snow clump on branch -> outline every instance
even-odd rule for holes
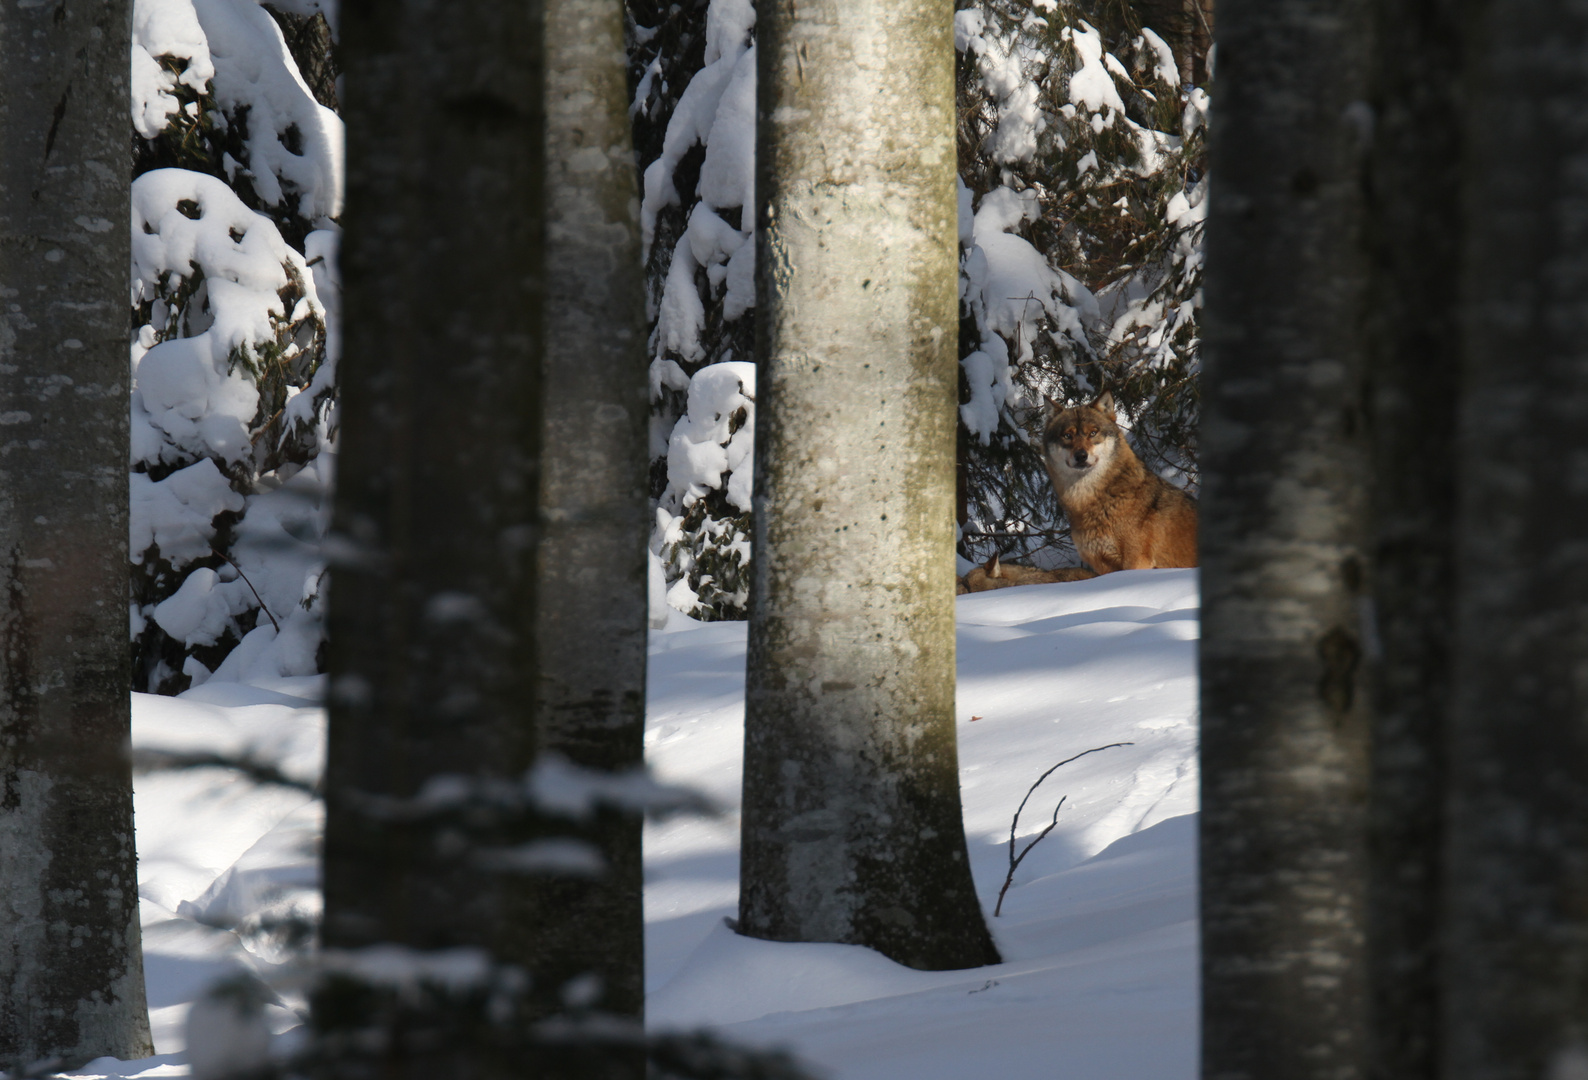
[[[339,292],[336,265],[342,197],[342,123],[333,108],[334,45],[324,0],[292,0],[267,8],[251,0],[134,0],[131,58],[135,175],[132,192],[131,493],[132,633],[135,689],[173,694],[221,672],[230,678],[311,675],[320,668],[324,567],[318,548],[326,528],[334,444]],[[317,74],[316,90],[303,77],[294,48]]]

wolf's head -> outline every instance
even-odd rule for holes
[[[1120,444],[1121,433],[1116,421],[1116,413],[1111,393],[1105,391],[1093,402],[1060,410],[1047,423],[1044,433],[1044,453],[1055,478],[1064,477],[1072,484],[1094,471],[1102,471],[1113,458]]]

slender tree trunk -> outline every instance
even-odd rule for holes
[[[643,287],[635,171],[631,149],[622,0],[547,0],[547,334],[544,395],[546,448],[542,461],[541,501],[543,528],[539,574],[541,747],[591,769],[624,770],[642,765],[647,624],[647,441],[649,407],[645,369]],[[638,1016],[644,1007],[641,818],[609,810],[593,831],[612,871],[599,880],[543,879],[548,920],[540,929],[536,972],[598,970],[605,987],[604,1008]]]
[[[580,103],[578,54],[563,52],[549,80],[542,64],[546,26],[540,4],[409,1],[343,10],[349,176],[344,302],[347,325],[331,654],[324,939],[334,950],[392,943],[418,950],[483,949],[505,982],[460,988],[427,1010],[330,977],[316,997],[322,1056],[349,1052],[345,1036],[378,1015],[390,1034],[382,1075],[641,1078],[646,1047],[637,1038],[541,1039],[535,1021],[572,1009],[638,1011],[642,987],[637,824],[625,815],[571,823],[518,800],[540,740],[590,765],[614,769],[637,759],[643,672],[642,488],[623,468],[638,446],[615,388],[604,398],[567,372],[573,311],[559,312],[552,334],[562,354],[547,353],[546,272],[560,273],[559,300],[596,305],[609,318],[596,335],[621,333],[620,316],[632,320],[632,228],[621,193],[630,158],[613,133],[611,80],[594,82],[598,107]],[[543,608],[541,589],[574,590],[563,563],[588,559],[614,576],[583,625],[571,625],[567,607]],[[567,884],[534,844],[551,838],[561,846],[592,840],[614,865],[588,885]],[[562,49],[585,43],[622,79],[620,39],[607,26],[605,44],[565,6],[548,28]],[[603,446],[558,427],[546,432],[549,383],[560,411],[595,410],[589,421],[622,431]],[[556,92],[549,145],[558,155],[548,256],[546,93]],[[579,493],[572,481],[604,453],[613,490]],[[573,636],[597,657],[568,656],[569,642],[542,643],[541,634]],[[553,459],[558,480],[542,505],[538,467]],[[569,172],[583,168],[589,199],[568,192]],[[604,654],[609,668],[579,683]],[[622,385],[610,367],[592,377]],[[605,357],[628,355],[621,340]]]
[[[130,5],[122,0],[0,6],[0,148],[0,432],[0,794],[0,1069],[56,1057],[70,1067],[101,1055],[136,1058],[152,1054],[143,980],[132,817],[127,610],[127,291],[129,192],[127,113]]]
[[[1467,364],[1458,442],[1460,591],[1454,644],[1445,883],[1445,1075],[1451,1080],[1559,1080],[1588,1074],[1588,597],[1588,455],[1588,315],[1582,300],[1588,273],[1588,115],[1588,15],[1578,6],[1546,0],[1492,0],[1467,13],[1471,32],[1468,128]]]
[[[1370,250],[1374,261],[1368,347],[1374,477],[1373,615],[1382,654],[1375,666],[1369,948],[1372,1077],[1376,1080],[1435,1080],[1439,1071],[1439,939],[1445,722],[1448,705],[1450,628],[1453,604],[1456,482],[1452,467],[1459,382],[1451,360],[1460,355],[1462,231],[1451,224],[1461,220],[1461,8],[1454,0],[1392,0],[1377,6],[1374,111],[1377,118],[1369,188]]]
[[[895,0],[821,0],[797,5],[767,5],[758,12],[758,296],[759,426],[757,431],[755,545],[748,660],[740,931],[763,939],[862,943],[912,967],[941,970],[997,961],[970,879],[960,809],[954,725],[953,533],[957,299],[952,4]]]
[[[1203,434],[1202,844],[1203,1076],[1223,1080],[1341,1080],[1365,1075],[1366,1035],[1364,922],[1366,895],[1367,710],[1357,671],[1362,659],[1360,599],[1367,584],[1367,463],[1362,382],[1365,264],[1361,237],[1363,161],[1368,135],[1368,6],[1359,1],[1231,0],[1222,10],[1210,170],[1218,179],[1209,222]]]
[[[543,128],[539,24],[531,5],[475,0],[344,6],[341,25],[349,141],[344,303],[346,326],[331,623],[324,939],[342,949],[391,941],[420,950],[479,945],[510,962],[532,954],[515,879],[485,871],[459,845],[376,812],[381,798],[409,799],[434,777],[517,779],[533,760],[536,501],[543,254],[542,154]]]

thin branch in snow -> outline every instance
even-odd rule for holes
[[[274,615],[268,609],[257,590],[237,562],[233,558],[211,545],[211,551],[220,557],[234,568],[258,601],[261,609],[267,615],[278,634],[280,633],[280,626]]]
[[[1012,820],[1009,841],[1009,867],[1005,881],[1000,889],[995,907],[994,917],[1001,915],[1001,905],[1018,867],[1029,852],[1056,827],[1059,812],[1068,796],[1062,796],[1055,808],[1051,823],[1045,828],[1016,854],[1015,848],[1016,834],[1020,815],[1032,795],[1044,780],[1059,768],[1089,754],[1116,747],[1134,745],[1134,742],[1123,742],[1090,749],[1058,763],[1047,770],[1034,782],[1019,805]]]

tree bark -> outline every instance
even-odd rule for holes
[[[970,879],[960,808],[954,725],[954,466],[956,382],[956,215],[951,4],[872,0],[824,0],[758,11],[758,391],[753,579],[748,651],[740,931],[755,938],[864,944],[916,969],[961,968],[997,961]]]
[[[547,307],[541,509],[543,531],[537,591],[541,643],[539,708],[542,748],[586,767],[618,772],[642,766],[647,629],[648,417],[642,270],[635,169],[631,147],[622,2],[618,0],[547,0]],[[644,1005],[640,816],[607,810],[589,837],[602,849],[612,871],[601,880],[542,879],[548,918],[537,936],[541,951],[534,970],[598,971],[605,987],[604,1008],[638,1017]]]
[[[1369,391],[1374,473],[1373,612],[1381,653],[1374,667],[1369,936],[1371,1076],[1378,1080],[1435,1080],[1439,1075],[1441,973],[1439,947],[1445,740],[1455,576],[1455,429],[1460,383],[1451,361],[1460,355],[1462,230],[1451,226],[1462,218],[1461,160],[1461,7],[1451,0],[1393,0],[1376,6],[1375,133],[1368,192],[1372,308],[1368,325]]]
[[[1563,1079],[1588,1071],[1588,667],[1588,550],[1582,538],[1588,510],[1583,434],[1588,425],[1588,317],[1581,298],[1588,275],[1588,123],[1587,14],[1577,6],[1543,0],[1495,0],[1465,12],[1470,28],[1466,222],[1467,355],[1456,464],[1461,487],[1458,521],[1460,581],[1452,670],[1448,823],[1445,852],[1444,1053],[1448,1080]]]
[[[328,978],[316,999],[321,1054],[335,1055],[379,1007],[390,1029],[381,1069],[395,1076],[644,1076],[644,1042],[599,1029],[584,1039],[541,1039],[536,1021],[571,1010],[639,1011],[641,948],[637,822],[618,814],[580,824],[519,800],[541,742],[595,767],[618,768],[637,758],[643,694],[643,506],[635,451],[641,394],[624,395],[610,365],[628,354],[617,319],[633,309],[630,210],[621,193],[630,158],[612,134],[612,90],[604,79],[581,121],[578,53],[563,53],[549,78],[543,64],[547,25],[541,4],[405,2],[342,10],[349,134],[343,392],[331,631],[324,942],[334,950],[392,943],[418,950],[482,949],[505,982],[461,989],[418,1017],[404,1003]],[[578,317],[591,326],[591,309],[559,312],[548,333],[546,272],[562,274],[555,296],[606,313],[598,335],[612,335],[598,372],[570,377],[568,346]],[[542,840],[591,842],[615,864],[592,884],[566,884],[559,866],[512,864]],[[607,52],[565,6],[548,28],[564,49],[584,44],[609,61],[621,93],[621,41],[606,27]],[[577,590],[586,573],[581,559],[610,574],[583,625],[569,627],[571,600],[543,607],[543,591]],[[544,426],[552,410],[593,409],[586,420],[620,432],[592,445],[589,434]],[[581,494],[572,483],[603,454],[614,489]],[[463,799],[455,813],[415,797],[439,781]],[[541,502],[540,463],[555,462],[548,501]],[[569,193],[570,172],[583,168],[588,196]],[[548,185],[547,144],[561,159]],[[604,655],[609,669],[580,684]],[[558,116],[547,128],[547,89]],[[414,1029],[435,1038],[404,1041]]]
[[[345,347],[331,611],[324,940],[339,949],[390,941],[422,950],[477,945],[510,962],[532,955],[519,880],[488,872],[428,828],[405,828],[371,811],[372,799],[410,799],[433,777],[516,780],[532,762],[534,749],[536,500],[543,265],[543,114],[540,24],[530,4],[407,1],[379,6],[349,5],[342,10],[349,165],[344,262]]]
[[[129,194],[127,119],[130,5],[120,0],[0,6],[0,40],[8,44],[0,79],[0,300],[0,564],[0,1047],[0,1069],[52,1058],[69,1067],[103,1055],[134,1059],[152,1054],[143,980],[132,813],[127,625],[127,290]]]
[[[1359,606],[1367,583],[1367,452],[1362,385],[1365,264],[1361,233],[1369,36],[1367,4],[1233,0],[1222,11],[1210,170],[1218,179],[1209,226],[1202,435],[1203,493],[1202,794],[1203,1074],[1206,1078],[1340,1079],[1365,1076],[1366,1035],[1364,922],[1366,895],[1367,710],[1358,670],[1364,653]]]

